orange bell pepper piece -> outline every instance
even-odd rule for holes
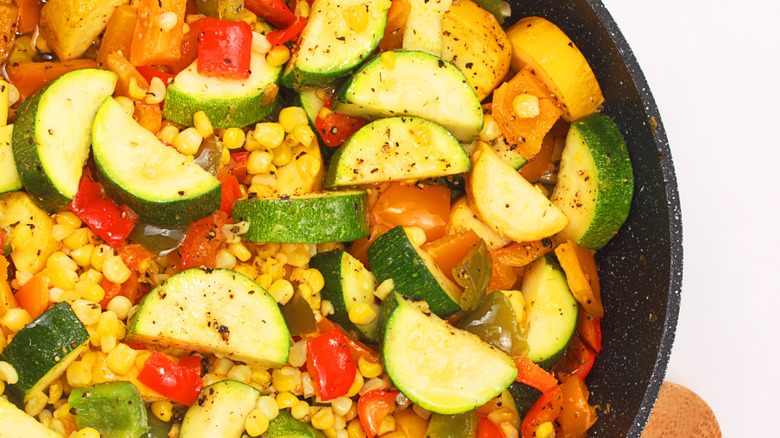
[[[17,27],[16,31],[20,34],[25,34],[34,31],[38,25],[43,4],[43,0],[17,0],[15,2],[19,9],[19,14]]]
[[[589,428],[596,422],[597,418],[596,413],[594,408],[588,404],[589,393],[583,380],[576,376],[573,376],[560,386],[562,393],[562,407],[560,413],[556,418],[556,422],[560,425],[563,435],[575,437],[584,436]]]
[[[600,291],[600,286],[596,263],[594,257],[595,251],[581,247],[570,240],[557,246],[555,252],[559,262],[566,275],[568,285],[575,298],[587,313],[598,319],[602,318],[604,314]]]
[[[471,229],[465,231],[461,231],[454,234],[448,235],[429,243],[423,244],[422,249],[428,252],[438,266],[448,278],[454,282],[456,281],[452,273],[452,269],[463,260],[473,245],[480,241],[480,237]]]
[[[87,68],[99,68],[98,63],[94,60],[85,58],[68,61],[42,62],[21,62],[7,65],[6,69],[9,79],[17,88],[22,99],[27,97],[40,87],[62,75],[70,71]]]
[[[15,297],[20,307],[26,310],[34,320],[40,315],[49,307],[49,292],[46,281],[41,275],[35,275],[18,291],[16,292]]]
[[[393,0],[388,12],[384,35],[379,45],[380,49],[383,51],[393,50],[402,48],[404,30],[411,10],[411,2],[408,0]]]
[[[183,38],[183,28],[187,0],[139,0],[138,5],[138,17],[133,35],[130,53],[130,60],[133,65],[139,65],[166,64],[176,62],[181,56],[181,46]],[[161,15],[172,11],[176,17],[176,22],[169,28],[160,25]]]
[[[563,403],[562,389],[557,386],[547,392],[543,393],[528,411],[523,419],[520,430],[522,438],[533,438],[536,430],[542,423],[554,421],[561,411]]]
[[[118,74],[118,79],[115,94],[133,99],[129,91],[131,79],[134,79],[139,86],[144,89],[148,89],[149,85],[147,81],[129,61],[119,52],[110,52],[105,59],[105,66],[110,70]],[[162,122],[162,113],[159,104],[147,104],[141,101],[135,99],[135,104],[133,117],[139,124],[151,132],[156,133],[160,130]]]
[[[120,5],[113,12],[107,24],[106,29],[103,35],[96,59],[100,64],[104,63],[109,53],[114,52],[122,52],[125,56],[130,54],[131,46],[138,15],[138,8],[127,5]]]

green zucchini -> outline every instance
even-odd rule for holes
[[[385,325],[382,354],[384,368],[395,386],[414,403],[432,412],[443,414],[455,414],[465,412],[482,405],[503,392],[516,378],[517,370],[511,357],[470,333],[453,327],[433,314],[422,301],[415,302],[396,295],[397,305],[390,315]]]
[[[449,415],[433,413],[428,424],[425,434],[425,438],[476,438],[478,430],[479,416],[475,410],[471,410],[463,413]]]
[[[0,128],[0,194],[17,190],[22,189],[22,183],[17,170],[13,156],[12,143],[12,137],[13,125],[7,125]]]
[[[377,331],[378,318],[368,324],[353,324],[349,318],[349,309],[357,304],[366,303],[378,313],[380,306],[376,301],[373,293],[377,285],[376,279],[372,273],[364,267],[360,261],[345,251],[337,250],[317,254],[310,259],[309,266],[321,272],[324,280],[324,286],[321,292],[322,298],[330,301],[334,308],[333,320],[346,330],[357,333],[364,340],[373,341]]]
[[[600,249],[616,234],[628,215],[633,195],[633,171],[625,140],[615,123],[607,115],[596,113],[571,123],[560,163],[556,186],[551,196],[551,201],[569,217],[569,225],[556,235],[556,240],[563,242],[570,239],[581,246],[593,249]]]
[[[288,409],[280,410],[279,415],[270,422],[268,430],[266,434],[268,438],[325,438],[325,435],[320,431],[316,429],[308,423],[295,419]]]
[[[14,160],[23,185],[37,205],[52,214],[68,206],[77,191],[83,168],[89,155],[93,121],[99,108],[105,99],[113,93],[117,78],[116,74],[107,70],[83,69],[66,73],[38,90],[22,101],[17,112],[12,139]]]
[[[82,352],[89,348],[89,335],[67,302],[60,302],[51,307],[32,322],[20,330],[0,355],[0,361],[6,361],[14,367],[18,375],[18,382],[7,387],[7,392],[24,403],[32,393],[45,391],[51,383],[62,375],[70,364],[80,356]]]
[[[426,301],[434,313],[441,317],[449,316],[461,310],[459,302],[461,292],[460,288],[447,277],[426,252],[413,243],[407,231],[401,225],[393,228],[378,238],[368,249],[368,258],[370,267],[379,283],[391,278],[394,283],[395,291],[406,297],[411,297]]]
[[[334,96],[332,106],[334,111],[371,120],[384,117],[403,116],[415,116],[429,120],[442,126],[449,131],[461,142],[469,142],[478,136],[482,128],[484,115],[479,99],[463,74],[455,66],[439,57],[424,52],[410,51],[396,51],[377,55],[367,62],[341,85]],[[385,63],[381,58],[393,55],[394,61]]]
[[[196,111],[204,111],[215,129],[246,126],[260,120],[271,112],[276,102],[276,98],[270,99],[266,94],[276,87],[282,67],[272,67],[266,61],[264,55],[252,51],[250,64],[251,74],[247,79],[241,80],[227,78],[203,76],[197,72],[197,62],[177,74],[172,83],[167,89],[163,110],[164,117],[176,123],[187,126],[194,126],[193,116]]]
[[[62,436],[45,426],[34,417],[27,414],[5,398],[0,397],[0,429],[4,438],[62,438]]]
[[[546,255],[533,262],[525,274],[521,288],[526,305],[526,320],[529,327],[527,339],[529,350],[525,356],[546,369],[550,369],[563,354],[575,332],[578,313],[578,304],[569,289],[565,274],[553,256]]]
[[[187,411],[184,417],[179,434],[179,438],[208,438],[212,437],[231,438],[240,438],[244,432],[246,419],[255,408],[257,401],[261,395],[260,391],[249,385],[233,380],[222,380],[204,388],[197,400]]]
[[[163,347],[179,348],[214,354],[236,360],[268,367],[279,367],[287,362],[291,341],[290,335],[277,303],[264,289],[245,276],[231,270],[194,268],[178,273],[156,288],[141,300],[135,313],[130,317],[125,339]]]
[[[89,386],[72,389],[68,399],[68,403],[74,411],[76,426],[80,429],[90,427],[99,431],[103,438],[141,438],[147,433],[147,412],[138,389],[134,384],[128,381],[112,381]]]
[[[323,192],[300,195],[270,198],[239,199],[233,205],[232,216],[236,222],[249,221],[249,228],[243,239],[254,242],[300,243],[315,243],[351,241],[368,236],[368,210],[366,192],[362,190],[347,190],[343,191]]]
[[[107,98],[96,115],[93,131],[93,153],[99,177],[106,192],[117,202],[128,205],[144,222],[171,225],[194,221],[206,216],[219,209],[221,198],[221,185],[217,179],[199,166],[190,158],[165,145],[150,132],[137,123],[113,98]]]
[[[439,125],[418,117],[389,117],[372,122],[364,126],[342,145],[333,156],[324,177],[324,187],[352,186],[362,184],[398,180],[414,180],[466,173],[471,167],[469,157],[453,135]]]
[[[283,74],[282,85],[297,89],[305,87],[322,87],[347,74],[360,64],[374,52],[383,36],[390,2],[382,0],[367,0],[358,2],[354,0],[315,0],[312,4],[307,24],[302,33]],[[363,14],[366,26],[358,31],[352,29],[350,15]]]

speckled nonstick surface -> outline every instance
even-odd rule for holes
[[[649,416],[663,380],[672,346],[679,309],[683,260],[681,215],[675,174],[668,143],[655,102],[631,50],[608,11],[599,0],[509,0],[512,5],[512,22],[529,15],[543,16],[558,25],[574,42],[589,60],[605,96],[604,112],[613,118],[625,136],[634,168],[635,190],[630,214],[619,235],[597,254],[605,312],[602,323],[604,340],[603,348],[587,381],[591,394],[591,403],[601,405],[600,417],[589,437],[639,437]]]

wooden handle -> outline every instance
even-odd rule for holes
[[[721,438],[720,428],[713,412],[706,402],[693,392],[681,385],[665,381],[662,385],[659,395],[642,436],[644,438],[679,437],[706,438]]]

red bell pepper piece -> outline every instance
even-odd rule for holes
[[[330,147],[338,147],[360,129],[369,122],[362,118],[349,116],[331,111],[321,111],[318,114],[315,120],[315,127],[320,136],[325,144]],[[323,108],[331,109],[332,96],[325,102]]]
[[[296,17],[296,19],[291,26],[281,29],[277,29],[270,32],[266,35],[266,39],[273,45],[281,45],[293,40],[300,34],[305,27],[308,21],[306,17]]]
[[[245,0],[244,3],[245,8],[251,11],[264,20],[268,22],[277,28],[286,28],[292,25],[296,17],[287,5],[283,0]]]
[[[117,248],[128,236],[135,225],[120,209],[114,201],[103,195],[100,185],[93,181],[88,176],[82,176],[77,194],[68,207],[72,211],[105,241],[112,247]]]
[[[544,393],[558,386],[558,382],[556,378],[529,359],[523,356],[516,356],[514,359],[518,372],[517,381],[535,388]]]
[[[179,363],[181,366],[191,370],[200,376],[202,369],[202,357],[198,355],[193,355],[189,356],[183,356],[179,358]]]
[[[371,348],[359,341],[355,339],[349,334],[342,331],[340,327],[328,319],[323,317],[317,324],[320,333],[324,333],[336,329],[341,331],[346,340],[353,359],[356,363],[361,358],[369,362],[375,363],[379,363],[380,361],[378,353]]]
[[[552,422],[559,415],[563,404],[562,390],[557,386],[547,392],[543,393],[527,412],[521,424],[521,436],[524,438],[533,438],[535,432],[539,425],[546,422]]]
[[[601,319],[595,318],[581,309],[578,315],[578,319],[576,327],[577,332],[583,342],[597,354],[600,352],[602,344],[602,332],[600,323]]]
[[[162,71],[154,67],[146,65],[141,66],[136,66],[137,71],[150,83],[155,76],[161,79],[167,88],[172,82],[175,75],[168,73]]]
[[[582,342],[578,336],[574,336],[571,341],[564,355],[555,365],[553,369],[556,374],[562,382],[566,381],[572,376],[576,376],[583,380],[587,377],[593,366],[595,361],[596,355],[589,347]]]
[[[182,269],[187,269],[202,266],[208,268],[216,268],[216,255],[223,243],[226,243],[226,239],[222,231],[222,227],[228,223],[228,214],[222,211],[217,211],[211,215],[197,221],[192,224],[180,248]]]
[[[176,363],[155,350],[137,376],[138,381],[173,401],[189,406],[193,404],[202,390],[203,386],[201,377],[191,369]]]
[[[200,36],[198,43],[198,54],[197,67],[200,74],[207,76],[217,76],[238,79],[244,79],[249,77],[250,71],[252,32],[250,25],[243,21],[232,22],[207,17],[202,19]]]
[[[368,438],[373,438],[376,434],[383,420],[394,409],[394,401],[400,391],[386,391],[375,389],[366,392],[358,399],[358,415],[362,426]]]
[[[138,277],[135,271],[131,271],[131,275],[126,282],[120,284],[112,282],[106,278],[102,279],[101,286],[105,293],[103,298],[99,303],[103,309],[106,309],[111,300],[115,297],[121,295],[126,297],[134,304],[146,293],[141,291],[142,286],[138,281]]]
[[[499,427],[498,427],[491,421],[485,416],[480,415],[480,418],[478,424],[478,429],[477,438],[505,438],[504,434]]]
[[[233,205],[236,200],[241,198],[241,192],[239,182],[236,176],[229,174],[219,178],[221,185],[221,201],[220,210],[228,214],[232,212]]]
[[[341,330],[334,329],[307,341],[307,369],[314,382],[320,397],[323,401],[331,400],[347,393],[354,381],[357,369],[349,349],[347,341]]]
[[[221,168],[218,173],[218,178],[222,178],[226,175],[231,174],[237,178],[239,182],[243,181],[246,177],[246,172],[249,154],[249,152],[241,152],[237,153],[231,154],[229,163]]]
[[[154,255],[147,250],[141,245],[136,243],[132,243],[121,247],[117,250],[117,253],[121,258],[126,266],[132,271],[137,271],[141,263],[145,260],[152,258]]]

